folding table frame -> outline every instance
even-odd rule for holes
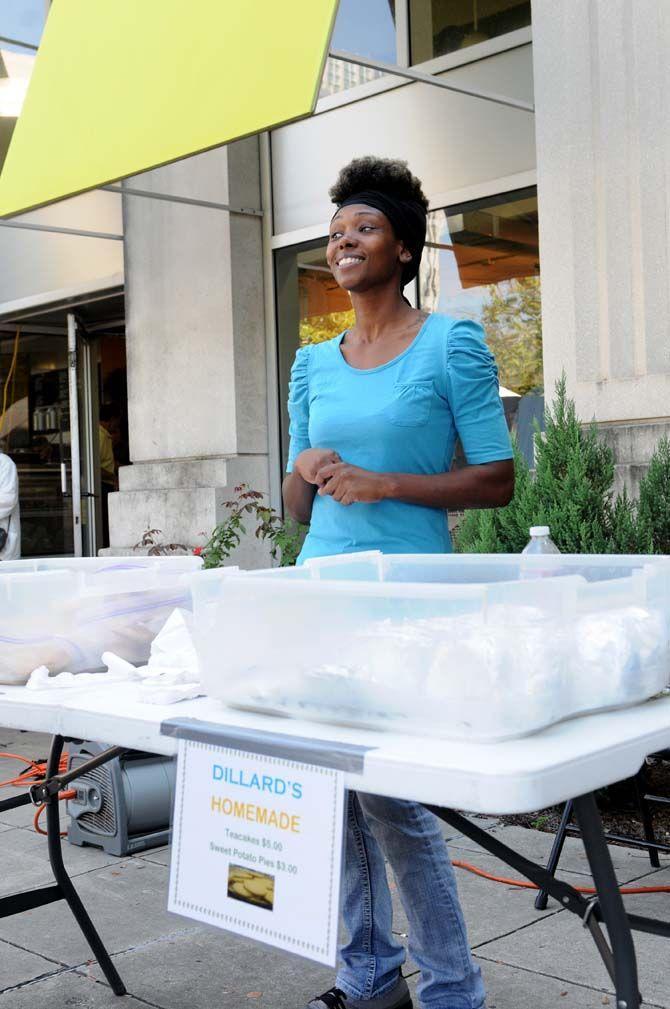
[[[613,834],[609,832],[604,835],[607,841],[617,842],[630,847],[647,850],[652,868],[660,868],[659,852],[670,853],[670,845],[656,840],[650,804],[670,805],[670,798],[648,793],[646,789],[646,779],[643,767],[631,781],[644,832],[644,840],[626,835]],[[568,800],[564,806],[559,826],[556,832],[546,867],[548,872],[553,876],[557,869],[567,836],[580,836],[580,828],[571,823],[574,813],[574,800]],[[548,894],[546,889],[541,888],[535,899],[534,905],[537,910],[546,910]],[[650,756],[670,762],[670,749]]]
[[[431,805],[426,806],[441,819],[521,874],[557,900],[564,908],[580,917],[584,927],[588,928],[616,990],[617,1009],[639,1009],[641,1001],[638,985],[636,957],[631,930],[636,930],[670,938],[670,923],[627,913],[619,890],[601,820],[593,792],[571,800],[593,877],[597,894],[587,899],[566,882],[559,880],[544,867],[527,859],[455,811]],[[601,928],[603,924],[607,927],[609,943]]]
[[[596,802],[592,792],[572,800],[572,807],[579,826],[597,892],[596,896],[587,899],[567,883],[555,878],[548,869],[526,858],[454,810],[425,803],[426,807],[441,819],[550,894],[567,910],[578,916],[589,931],[615,987],[618,1009],[640,1009],[641,1001],[638,985],[636,958],[631,930],[638,930],[670,938],[670,923],[627,913],[620,894]],[[61,845],[59,806],[59,793],[77,778],[126,752],[126,747],[112,747],[88,761],[65,773],[57,773],[66,737],[56,734],[52,740],[45,780],[30,787],[27,793],[0,802],[0,813],[29,803],[46,803],[48,853],[56,884],[0,898],[0,919],[60,900],[66,901],[91,948],[113,992],[118,996],[126,994],[126,989],[64,866]],[[608,939],[602,929],[603,924],[607,928]],[[220,745],[226,745],[223,733]]]
[[[0,801],[0,813],[32,803],[37,806],[45,803],[46,809],[48,854],[55,884],[6,896],[0,898],[0,918],[7,917],[61,900],[66,901],[95,956],[114,993],[120,996],[126,994],[126,989],[65,868],[61,845],[59,799],[59,792],[73,781],[90,771],[124,754],[127,748],[112,747],[97,756],[65,773],[57,773],[66,738],[57,734],[52,740],[44,781],[32,785],[25,794]]]

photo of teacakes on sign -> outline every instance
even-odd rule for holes
[[[275,879],[272,875],[251,870],[235,864],[230,864],[228,876],[228,897],[270,910],[274,909],[274,887]]]

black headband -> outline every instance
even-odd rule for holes
[[[411,261],[403,265],[401,280],[402,288],[417,276],[426,236],[426,210],[417,200],[402,200],[378,191],[371,190],[359,192],[348,197],[338,205],[338,209],[351,204],[363,204],[378,210],[387,217],[397,238],[403,241],[412,256]]]

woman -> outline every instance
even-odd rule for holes
[[[291,445],[283,490],[286,508],[295,519],[311,526],[298,562],[310,557],[374,549],[389,553],[451,551],[446,509],[499,506],[510,502],[514,479],[511,447],[498,392],[497,370],[479,325],[412,309],[401,290],[416,277],[425,240],[427,201],[418,182],[404,163],[363,157],[344,168],[330,194],[338,209],[331,220],[327,259],[336,282],[351,293],[356,325],[332,341],[299,349],[292,371],[289,401]],[[422,972],[417,991],[422,1009],[482,1009],[485,998],[480,972],[471,957],[452,868],[437,819],[417,803],[351,792],[348,797],[347,841],[343,888],[343,916],[349,933],[335,987],[308,1004],[319,1009],[413,1009],[408,987],[400,972],[405,950],[392,933],[392,906],[383,859],[390,861],[410,924],[410,952]],[[469,465],[453,473],[449,470],[458,434]]]

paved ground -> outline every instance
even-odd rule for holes
[[[81,849],[65,844],[66,863],[131,995],[121,1001],[111,993],[65,905],[60,903],[0,921],[0,1009],[59,1009],[73,1007],[147,1009],[303,1009],[308,998],[330,986],[331,971],[300,959],[166,913],[166,907],[169,849],[157,849],[132,858],[117,859],[92,848]],[[611,987],[590,940],[575,918],[552,901],[546,913],[535,912],[530,892],[497,885],[457,870],[472,945],[489,989],[489,1009],[533,1009],[550,1006],[591,1009],[614,1004]],[[0,814],[0,895],[50,882],[45,839],[32,832],[30,807]],[[661,939],[638,934],[636,940],[645,1006],[670,1009],[669,947]],[[645,854],[615,847],[612,853],[620,882],[644,880],[644,885],[670,884],[670,862],[652,872]],[[547,834],[503,825],[492,819],[485,826],[533,858],[545,859],[551,839]],[[0,729],[0,748],[34,757],[46,753],[47,737]],[[463,837],[449,837],[453,856],[508,876],[510,872]],[[562,867],[566,878],[588,885],[588,868],[579,840],[568,840]],[[629,897],[626,902],[640,913],[670,917],[670,895]],[[406,920],[398,905],[394,928],[406,939]],[[0,778],[7,778],[15,765],[1,761]],[[411,986],[416,985],[417,973],[410,961],[406,968]]]

